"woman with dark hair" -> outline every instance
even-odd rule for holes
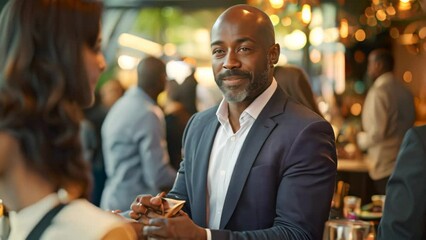
[[[322,115],[314,98],[314,95],[306,73],[305,74],[304,70],[298,67],[290,65],[284,66],[275,66],[274,71],[274,77],[281,88],[290,96],[296,101],[310,109],[319,115],[322,116]]]
[[[0,16],[0,182],[0,197],[8,208],[11,228],[8,239],[132,239],[134,234],[130,227],[116,216],[98,209],[85,200],[90,191],[90,173],[87,165],[83,160],[79,138],[79,124],[82,118],[81,107],[90,106],[94,100],[94,89],[101,73],[105,68],[105,60],[100,49],[100,19],[103,5],[98,1],[72,0],[11,0],[4,8]]]

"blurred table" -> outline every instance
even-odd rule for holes
[[[360,197],[362,200],[362,205],[366,204],[371,202],[371,197],[374,192],[374,186],[372,181],[368,174],[368,169],[367,160],[365,157],[360,159],[349,159],[339,158],[337,170],[338,170],[337,177],[337,181],[343,181],[350,184],[349,192],[348,194]]]
[[[366,162],[366,159],[343,159],[339,158],[338,161],[338,168],[337,166],[338,171],[357,172],[368,172],[368,166]]]

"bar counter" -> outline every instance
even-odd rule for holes
[[[366,158],[365,157],[361,159],[349,159],[339,158],[338,161],[338,165],[337,167],[338,171],[357,172],[368,172],[368,166],[366,162]]]

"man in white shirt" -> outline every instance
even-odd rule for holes
[[[167,219],[162,218],[150,219],[149,224],[143,228],[144,236],[177,239],[321,239],[325,222],[328,218],[334,187],[336,171],[336,157],[333,131],[329,123],[307,108],[294,102],[278,87],[273,77],[274,64],[278,62],[280,47],[275,41],[273,26],[268,16],[257,8],[246,5],[236,5],[225,11],[217,20],[212,29],[211,38],[213,72],[217,83],[224,96],[219,106],[194,115],[188,123],[183,142],[184,156],[174,187],[166,196],[187,201],[180,216]],[[132,205],[131,217],[135,219],[144,219],[150,208],[161,209],[161,194],[156,197],[145,195],[138,196]]]

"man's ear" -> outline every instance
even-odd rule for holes
[[[277,64],[279,59],[280,53],[280,47],[278,43],[276,43],[270,48],[269,52],[269,56],[270,63],[269,63],[273,68],[274,64]]]

